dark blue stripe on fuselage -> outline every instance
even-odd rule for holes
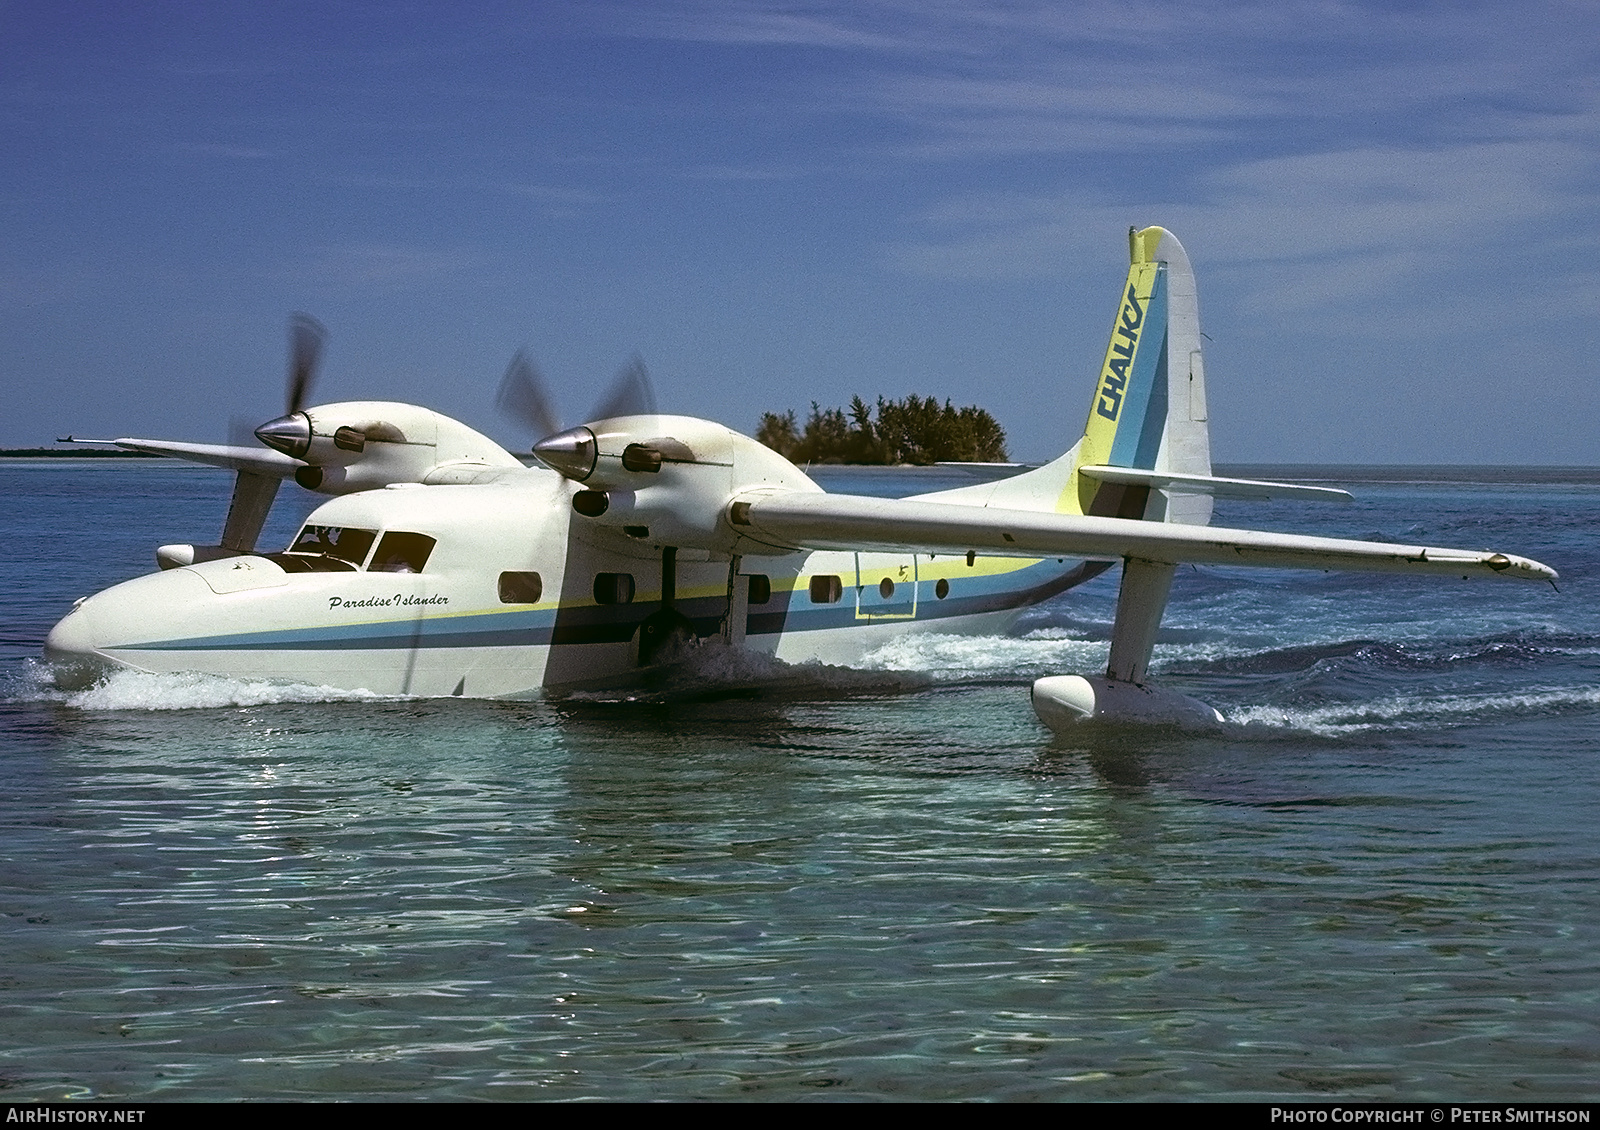
[[[936,595],[937,579],[919,579],[915,623],[930,622],[1017,609],[1041,602],[1103,573],[1112,566],[1110,562],[1081,562],[1071,566],[1053,560],[1041,562],[1010,573],[951,579],[949,596],[940,600]],[[808,591],[774,592],[769,605],[752,607],[747,624],[747,635],[767,635],[792,631],[809,631],[860,626],[867,622],[857,617],[853,595],[847,587],[843,601],[827,605],[811,604]],[[1025,587],[1011,587],[1025,579]],[[884,620],[892,623],[906,620]]]
[[[432,616],[403,620],[194,637],[121,645],[113,651],[323,651],[513,647],[630,642],[643,619],[662,607],[658,601],[623,605],[590,605],[454,616]],[[1004,574],[952,579],[948,597],[937,599],[934,579],[919,580],[916,620],[888,619],[887,623],[928,622],[1015,609],[1037,603],[1106,571],[1109,562],[1085,562],[1070,566],[1050,560]],[[747,622],[748,636],[866,626],[869,622],[858,617],[853,593],[847,587],[844,599],[834,604],[811,605],[808,590],[775,591],[769,604],[751,608]],[[680,600],[676,606],[702,638],[719,632],[727,607],[725,599],[719,596]]]

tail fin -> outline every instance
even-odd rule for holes
[[[1159,226],[1129,232],[1131,263],[1083,436],[1073,453],[1073,473],[1057,507],[1059,511],[1204,524],[1210,519],[1210,495],[1153,491],[1148,484],[1110,481],[1079,473],[1079,468],[1100,466],[1209,477],[1211,473],[1204,375],[1195,278],[1187,255],[1177,239]]]
[[[1131,263],[1083,436],[1071,450],[1048,465],[998,483],[939,492],[927,498],[1024,509],[1206,524],[1211,514],[1209,441],[1195,279],[1187,255],[1177,239],[1159,226],[1129,232]],[[1173,478],[1194,480],[1176,491]]]
[[[1208,490],[1211,472],[1204,376],[1195,279],[1187,255],[1177,238],[1158,226],[1129,232],[1131,262],[1083,435],[1073,448],[1045,467],[984,487],[959,488],[927,497],[989,505],[1198,524],[1208,523],[1213,502]],[[1183,490],[1174,490],[1172,476],[1186,480]]]

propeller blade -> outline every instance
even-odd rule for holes
[[[607,395],[591,414],[591,419],[600,420],[624,416],[645,415],[655,415],[657,410],[656,400],[646,367],[637,354],[617,374]]]
[[[548,384],[525,351],[519,349],[510,362],[498,389],[495,403],[501,412],[528,428],[538,437],[543,438],[561,430],[561,425]]]
[[[290,360],[287,385],[287,415],[302,411],[314,383],[327,331],[316,319],[305,313],[296,313],[290,319]]]

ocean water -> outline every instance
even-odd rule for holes
[[[745,664],[717,654],[658,694],[530,702],[394,699],[231,680],[122,674],[88,690],[58,690],[36,657],[44,633],[75,597],[150,568],[156,543],[215,540],[226,504],[228,476],[178,464],[0,462],[0,1005],[0,1094],[9,1100],[396,1099],[1592,1099],[1600,1095],[1600,536],[1600,474],[1543,470],[1321,470],[1355,489],[1356,505],[1219,504],[1217,523],[1509,550],[1560,569],[1559,591],[1547,585],[1209,569],[1181,570],[1155,657],[1157,678],[1222,710],[1222,730],[1098,729],[1057,739],[1035,721],[1026,698],[1033,677],[1104,665],[1116,573],[1033,609],[1006,638],[920,637],[885,648],[860,670]],[[828,486],[893,494],[935,488],[957,472],[830,472]],[[313,500],[289,487],[265,541],[285,541]]]

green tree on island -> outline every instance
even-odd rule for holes
[[[822,409],[815,401],[803,431],[799,428],[795,412],[761,414],[756,439],[796,463],[907,464],[927,465],[937,462],[1007,462],[1004,430],[988,412],[976,406],[954,408],[948,399],[941,407],[936,398],[911,395],[900,401],[877,399],[876,413],[857,395],[847,411],[837,408]]]

